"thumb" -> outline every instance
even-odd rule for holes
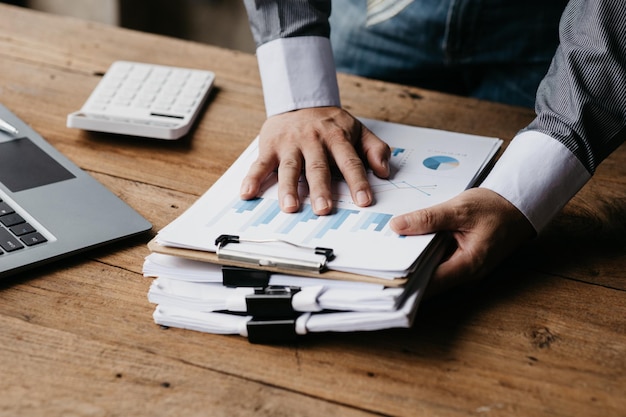
[[[394,217],[390,222],[390,226],[393,231],[401,235],[416,235],[432,233],[447,230],[456,230],[458,221],[457,213],[444,204],[438,205],[404,214]]]

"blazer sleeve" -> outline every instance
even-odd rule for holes
[[[544,133],[560,142],[577,157],[591,175],[599,164],[626,139],[626,2],[611,0],[572,0],[565,9],[560,26],[560,43],[550,68],[539,88],[536,103],[537,118],[525,129]]]
[[[328,21],[331,11],[331,0],[244,0],[248,15],[251,29],[257,47],[275,39],[305,36],[317,36],[329,38],[330,33],[330,26]]]
[[[599,163],[624,142],[626,134],[626,10],[624,1],[602,0],[571,0],[564,11],[560,25],[560,43],[548,72],[538,89],[536,104],[536,119],[515,137],[481,186],[497,192],[518,208],[540,233],[551,220],[584,185],[594,173]]]

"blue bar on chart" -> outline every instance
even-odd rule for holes
[[[305,204],[300,212],[292,214],[277,231],[277,233],[285,234],[289,234],[298,224],[304,223],[314,220],[318,220],[319,216],[313,213],[311,205]]]
[[[254,211],[263,200],[263,198],[254,198],[256,199],[248,200],[244,200],[238,199],[238,201],[234,204],[233,208],[235,209],[235,212],[240,214],[243,213],[247,211]]]
[[[235,198],[230,205],[225,206],[219,213],[207,222],[206,226],[211,227],[221,219],[222,219],[229,213],[233,212],[233,210],[235,214],[245,214],[249,212],[253,212],[260,205],[264,198],[257,198],[250,200],[243,200],[239,198]]]
[[[274,200],[270,200],[269,206],[263,211],[258,214],[252,221],[251,225],[254,227],[261,225],[267,225],[279,214],[281,210],[278,201]]]
[[[245,206],[246,209],[251,209],[251,217],[239,228],[239,232],[244,232],[251,227],[257,227],[263,225],[267,225],[273,221],[276,216],[280,213],[280,207],[277,201],[275,200],[260,198],[251,201],[259,200],[259,203],[255,205],[251,204]],[[237,210],[240,205],[236,204],[234,208],[236,209],[235,214],[245,214],[244,206]],[[265,204],[260,204],[262,202]]]
[[[376,225],[373,231],[379,232],[383,230],[392,217],[391,214],[382,213],[378,213],[372,212],[363,217],[351,230],[352,232],[356,232],[359,230],[368,230],[371,225]]]
[[[401,154],[405,152],[405,150],[404,148],[400,148],[392,147],[391,150],[391,157],[396,157]]]
[[[360,211],[356,210],[337,208],[335,213],[331,215],[323,217],[313,231],[305,240],[305,242],[309,242],[313,239],[320,239],[324,237],[328,231],[333,230],[339,230],[348,218],[351,215],[360,213]]]

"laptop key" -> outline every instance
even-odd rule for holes
[[[9,228],[10,231],[17,236],[22,236],[36,231],[34,227],[28,223],[22,223],[17,225],[16,225]]]
[[[7,203],[0,200],[0,216],[8,214],[14,213],[14,211]]]
[[[5,229],[0,227],[0,247],[7,252],[12,252],[24,248],[24,245],[21,244],[17,238],[16,238]]]
[[[32,246],[46,242],[47,242],[47,240],[44,236],[37,232],[36,232],[20,237],[20,238],[24,244],[28,246]]]
[[[7,227],[16,226],[14,225],[20,224],[25,222],[24,218],[22,218],[19,214],[15,213],[11,214],[9,214],[2,216],[0,216],[0,223]]]

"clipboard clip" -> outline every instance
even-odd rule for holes
[[[308,247],[296,244],[285,240],[275,239],[245,239],[235,235],[224,235],[219,236],[215,241],[217,258],[221,260],[229,260],[256,266],[301,271],[322,272],[326,267],[328,262],[334,258],[333,248],[313,247]],[[240,243],[262,244],[265,243],[278,243],[285,244],[298,249],[302,251],[303,256],[298,258],[279,256],[278,255],[234,249],[231,244],[238,244]],[[227,244],[231,247],[226,248]]]

